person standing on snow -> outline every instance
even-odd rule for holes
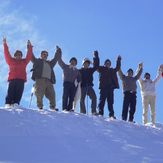
[[[75,80],[77,80],[78,84],[81,80],[81,75],[77,68],[76,67],[77,63],[77,59],[74,57],[71,58],[69,62],[69,65],[65,64],[62,59],[62,58],[61,54],[59,59],[58,62],[58,63],[62,69],[63,71],[63,88],[62,105],[62,110],[65,111],[75,111],[73,110],[72,110],[74,98],[75,97],[76,89]]]
[[[4,55],[6,63],[9,65],[9,70],[8,77],[7,81],[9,82],[8,87],[7,94],[5,100],[5,107],[9,108],[12,105],[19,105],[24,89],[24,84],[27,80],[26,73],[26,67],[29,62],[30,62],[32,55],[32,46],[29,40],[28,39],[27,44],[29,47],[26,57],[23,60],[22,57],[23,55],[21,51],[20,50],[16,50],[14,53],[14,57],[11,57],[11,56],[8,49],[9,49],[6,42],[6,37],[3,37]]]
[[[104,111],[105,100],[107,99],[109,113],[109,117],[117,118],[115,117],[114,116],[114,112],[113,108],[114,100],[114,89],[118,88],[119,90],[119,85],[117,76],[116,72],[120,69],[121,63],[121,57],[120,55],[117,57],[116,66],[115,68],[111,68],[111,61],[108,59],[105,60],[104,65],[105,66],[99,66],[99,69],[98,67],[97,71],[99,74],[99,83],[100,95],[98,107],[99,109],[99,115],[103,117]]]
[[[148,119],[148,106],[150,106],[151,120],[152,123],[155,123],[156,117],[155,107],[156,99],[156,92],[155,87],[156,85],[159,81],[160,80],[163,68],[161,64],[158,70],[156,78],[153,80],[150,79],[150,75],[149,73],[145,73],[144,78],[143,80],[140,76],[140,78],[138,80],[139,83],[141,88],[142,104],[143,108],[143,115],[142,117],[143,121],[143,125],[145,125],[147,123]]]
[[[127,71],[127,75],[126,76],[122,73],[121,68],[118,72],[118,74],[120,78],[122,83],[123,95],[123,103],[122,116],[122,120],[126,121],[127,119],[128,111],[129,106],[130,108],[129,113],[129,117],[128,121],[133,122],[134,116],[134,114],[136,110],[136,97],[137,99],[136,92],[137,94],[136,90],[137,88],[136,81],[138,80],[142,73],[142,66],[143,68],[142,62],[140,62],[138,68],[137,73],[135,77],[133,77],[133,70],[131,68]]]
[[[53,85],[54,83],[55,85],[56,81],[55,75],[53,69],[57,62],[59,58],[61,51],[61,50],[57,45],[56,47],[56,51],[53,59],[51,60],[47,60],[48,54],[49,53],[45,50],[41,51],[40,56],[40,58],[36,59],[33,53],[31,61],[33,64],[33,68],[30,70],[33,71],[31,78],[35,81],[34,85],[35,91],[36,100],[37,108],[39,109],[43,109],[43,100],[44,94],[49,101],[49,109],[53,110],[58,111],[58,109],[56,109],[56,102],[55,91]]]
[[[99,62],[98,51],[94,51],[93,54],[94,55],[93,62],[93,67],[91,68],[89,67],[92,63],[88,58],[84,58],[82,63],[83,67],[84,68],[80,68],[79,71],[80,72],[82,76],[81,89],[80,106],[80,113],[82,113],[86,114],[85,101],[86,94],[90,97],[91,101],[91,112],[92,114],[96,114],[96,112],[97,98],[95,92],[93,88],[93,74],[97,69],[99,66]]]

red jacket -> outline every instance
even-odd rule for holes
[[[8,81],[12,79],[23,79],[25,83],[27,81],[26,72],[26,67],[29,62],[30,62],[32,55],[32,48],[33,46],[31,45],[30,44],[25,58],[23,59],[16,60],[15,58],[11,57],[10,53],[9,52],[7,44],[4,44],[4,55],[6,62],[9,66],[9,71],[7,81]]]

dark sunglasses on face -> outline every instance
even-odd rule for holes
[[[45,53],[41,54],[44,56],[48,56],[49,55]]]

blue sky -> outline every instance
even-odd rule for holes
[[[49,59],[52,59],[55,51],[55,46],[57,45],[62,49],[63,55],[63,59],[67,64],[70,58],[74,56],[78,59],[78,63],[77,68],[80,68],[83,58],[87,57],[92,60],[94,50],[98,50],[100,59],[100,64],[101,66],[108,57],[112,62],[112,67],[115,67],[116,59],[118,55],[122,55],[122,64],[121,68],[124,73],[130,68],[136,71],[139,62],[143,62],[143,76],[145,72],[149,72],[152,79],[155,78],[159,65],[163,64],[162,60],[163,44],[163,13],[162,8],[163,4],[163,0],[113,0],[77,0],[79,1],[71,0],[33,0],[24,1],[26,0],[0,0],[0,38],[3,39],[3,36],[7,36],[7,43],[12,56],[14,52],[17,49],[21,50],[25,57],[26,51],[26,42],[29,38],[33,46],[34,56],[39,57],[41,51],[45,49],[49,52]],[[0,106],[4,106],[6,91],[8,85],[7,81],[8,66],[4,60],[3,51],[3,46],[1,41],[0,48],[0,57],[1,55],[0,67],[1,93]],[[62,88],[62,69],[57,65],[54,69],[56,76],[57,83],[54,87],[56,92],[57,107],[61,110]],[[28,107],[33,82],[30,78],[31,74],[30,70],[32,66],[31,62],[27,67],[27,81],[22,99],[20,105]],[[163,123],[162,96],[162,78],[156,87],[157,94],[156,105],[156,121]],[[121,82],[119,79],[120,89],[115,89],[115,101],[114,108],[116,117],[121,119],[122,103],[122,91]],[[137,109],[135,115],[135,121],[142,123],[142,104],[139,86],[137,82],[138,89],[137,98]],[[99,99],[98,79],[98,73],[95,71],[94,78],[94,88],[97,95],[97,99]],[[36,108],[35,95],[32,100],[31,108]],[[44,108],[48,108],[48,103],[47,99],[44,99]],[[107,104],[105,104],[105,116],[108,116]]]

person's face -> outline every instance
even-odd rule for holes
[[[47,60],[48,54],[47,52],[43,52],[41,55],[41,57],[43,60]]]
[[[150,79],[150,77],[151,76],[147,75],[146,74],[145,79]]]
[[[18,53],[15,54],[14,58],[17,60],[22,59],[22,54],[18,52]]]
[[[76,66],[76,61],[75,60],[71,60],[70,65],[75,66]]]
[[[127,76],[131,76],[132,78],[133,74],[132,71],[128,71],[130,72],[127,72]]]
[[[106,67],[109,68],[110,68],[111,64],[111,62],[107,61],[105,64]]]
[[[85,62],[83,66],[85,69],[89,67],[90,63],[89,65],[89,62]]]

